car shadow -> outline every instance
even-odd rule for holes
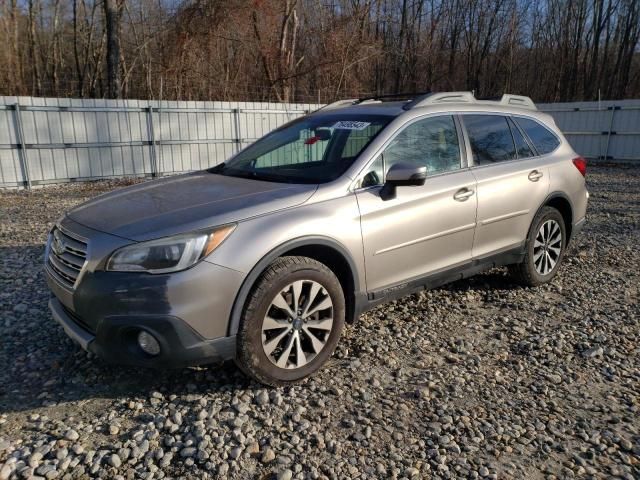
[[[504,290],[514,290],[524,288],[509,276],[505,267],[498,267],[471,277],[455,281],[439,288],[452,292],[465,292],[470,289],[481,291]]]
[[[262,387],[251,381],[231,362],[194,368],[157,370],[113,365],[85,352],[65,335],[63,330],[52,318],[48,309],[49,292],[44,278],[42,261],[44,250],[42,245],[0,247],[0,413],[20,412],[39,407],[98,398],[111,399],[148,397],[151,392],[158,391],[166,395],[213,394],[218,391],[252,390]],[[521,288],[509,280],[503,270],[495,269],[489,272],[441,287],[455,293],[462,293],[472,289],[480,291]]]

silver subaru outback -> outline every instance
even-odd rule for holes
[[[585,186],[586,161],[576,154],[548,115],[539,112],[529,98],[507,94],[496,100],[478,100],[469,91],[417,95],[405,101],[384,97],[339,101],[278,128],[222,164],[206,170],[144,183],[103,195],[68,212],[50,232],[45,255],[47,281],[52,292],[50,306],[53,316],[82,348],[113,362],[156,367],[176,367],[234,359],[243,371],[264,384],[281,385],[298,381],[317,371],[333,353],[345,322],[353,322],[364,310],[404,295],[455,281],[496,266],[506,266],[522,284],[533,286],[549,282],[557,273],[570,240],[579,232],[585,221],[588,193]]]

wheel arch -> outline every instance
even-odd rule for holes
[[[248,296],[256,282],[264,270],[277,258],[289,255],[296,255],[310,257],[324,264],[332,270],[342,285],[346,304],[346,322],[353,322],[357,315],[357,297],[356,292],[361,282],[355,262],[344,246],[337,241],[328,237],[318,236],[308,236],[294,239],[284,243],[273,249],[258,261],[245,278],[235,298],[231,312],[228,329],[228,336],[235,335],[239,328],[241,318]]]
[[[567,245],[571,239],[573,227],[573,211],[574,211],[572,203],[569,197],[562,192],[554,192],[549,194],[538,211],[547,205],[557,209],[561,214],[564,220],[567,237]]]

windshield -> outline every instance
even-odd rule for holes
[[[279,128],[252,144],[228,162],[209,169],[213,173],[277,182],[296,183],[323,183],[339,178],[355,160],[360,153],[394,117],[383,115],[346,115],[335,114],[303,117],[295,120]]]

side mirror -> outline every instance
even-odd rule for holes
[[[383,187],[380,191],[381,198],[386,201],[396,197],[396,188],[399,186],[419,186],[424,185],[427,175],[427,170],[426,166],[418,166],[414,164],[405,162],[400,162],[395,164],[388,170],[385,183]]]

